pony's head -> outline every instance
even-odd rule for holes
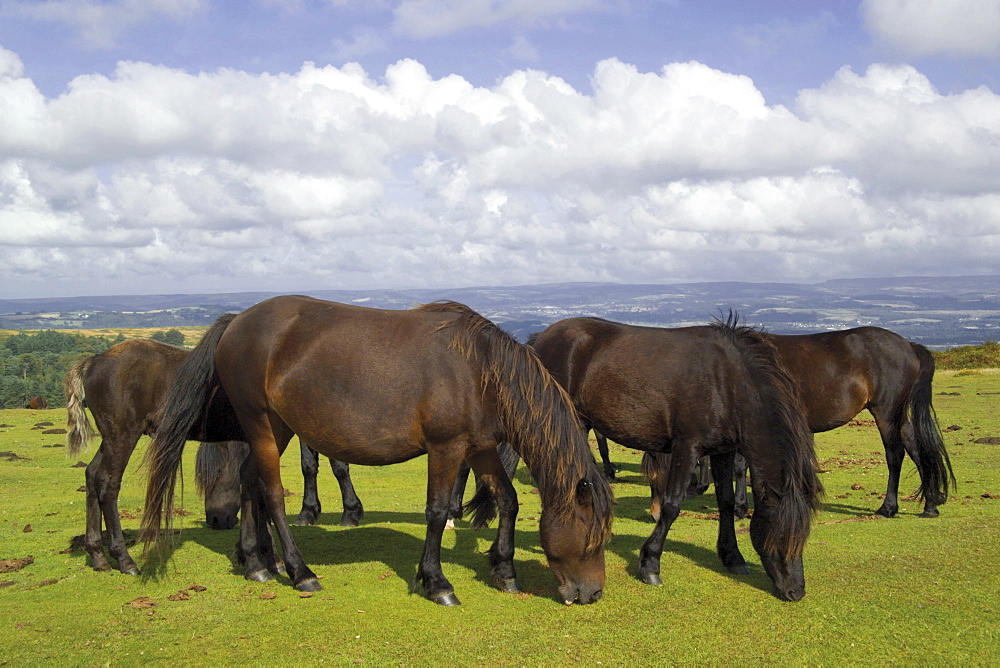
[[[235,440],[219,443],[202,443],[197,453],[195,478],[197,487],[205,500],[206,522],[210,528],[223,530],[232,528],[236,525],[240,508],[241,494],[240,468],[249,451],[247,444]]]
[[[761,559],[763,565],[774,586],[775,594],[780,599],[791,602],[800,601],[805,595],[805,581],[801,550],[790,554],[768,548],[767,543],[772,527],[767,512],[760,509],[755,499],[755,511],[751,519],[750,531],[752,542]]]
[[[559,593],[565,605],[594,603],[602,597],[605,580],[604,540],[594,540],[594,527],[604,524],[603,518],[609,516],[611,501],[608,487],[594,465],[591,471],[577,483],[571,505],[555,511],[543,511],[540,523],[540,534],[541,544],[558,583]]]

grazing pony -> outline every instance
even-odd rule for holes
[[[639,578],[648,584],[660,584],[660,557],[668,530],[679,513],[693,471],[701,455],[711,455],[721,516],[728,511],[730,522],[720,521],[717,548],[723,563],[734,573],[749,573],[738,548],[733,523],[733,458],[737,449],[745,455],[753,472],[757,506],[750,528],[752,542],[780,598],[795,602],[806,594],[801,556],[822,491],[811,436],[790,378],[777,361],[773,347],[758,331],[738,326],[734,315],[727,321],[708,326],[673,329],[630,326],[596,318],[572,318],[552,324],[531,341],[542,362],[569,393],[586,427],[594,428],[619,443],[642,451],[671,453],[661,516],[639,554]]]
[[[42,396],[35,396],[31,398],[26,407],[32,410],[40,410],[47,409],[48,405],[46,398]]]
[[[123,574],[138,574],[139,570],[126,548],[118,510],[118,498],[124,471],[140,437],[154,434],[158,426],[158,412],[177,370],[188,354],[186,350],[148,339],[135,339],[118,343],[106,351],[83,360],[72,367],[65,379],[68,421],[68,450],[71,457],[78,457],[95,434],[84,407],[90,409],[101,437],[101,444],[86,470],[86,526],[84,549],[91,556],[94,570],[107,570],[111,568],[103,549],[102,520],[107,530],[108,551]],[[216,483],[204,491],[207,524],[214,529],[228,529],[235,525],[240,496],[239,481],[234,479],[242,459],[230,460],[241,451],[236,445],[221,447],[207,446],[200,449],[196,468],[201,472],[196,480],[204,479],[206,467],[202,461],[203,453],[228,462],[218,473],[228,472],[229,482]]]
[[[889,474],[885,499],[875,513],[890,518],[898,512],[898,490],[904,453],[915,462],[920,479],[918,494],[924,501],[923,517],[939,517],[938,505],[944,504],[956,481],[932,405],[932,384],[935,367],[933,357],[924,346],[910,342],[888,330],[876,327],[861,327],[847,330],[804,335],[765,335],[777,351],[779,360],[793,380],[804,407],[810,431],[816,433],[831,430],[846,424],[865,408],[875,419],[884,446]],[[664,481],[665,462],[643,461],[643,469],[650,474],[654,516]],[[737,503],[746,506],[746,481],[738,476]]]
[[[322,588],[297,548],[285,516],[279,457],[294,433],[329,458],[363,465],[387,465],[427,454],[427,534],[415,581],[429,599],[448,606],[460,603],[440,566],[440,548],[451,496],[461,464],[466,459],[498,500],[501,514],[497,538],[490,551],[493,578],[504,590],[517,591],[513,562],[516,494],[495,450],[500,440],[508,440],[528,464],[539,487],[543,509],[540,525],[541,541],[564,603],[592,603],[601,597],[604,584],[604,545],[611,532],[611,491],[592,457],[569,398],[539,362],[535,354],[468,307],[453,303],[432,304],[406,311],[371,309],[293,295],[268,299],[234,316],[224,316],[215,323],[179,370],[167,404],[162,426],[147,452],[149,483],[142,529],[148,550],[170,526],[176,474],[185,441],[206,425],[215,427],[215,438],[233,438],[218,426],[227,423],[250,444],[251,455],[241,474],[245,492],[241,528],[241,550],[247,560],[246,577],[257,581],[270,578],[262,546],[268,518],[274,524],[284,555],[284,564],[296,590],[313,591]]]

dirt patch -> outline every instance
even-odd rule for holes
[[[959,392],[940,392],[939,391],[938,396],[961,396]]]
[[[71,468],[85,468],[89,465],[87,463],[82,461],[78,461],[78,462],[70,467]]]
[[[61,428],[57,428],[53,429],[48,429],[41,432],[46,435],[66,434],[68,430]]]
[[[854,468],[871,469],[880,468],[885,465],[883,458],[864,458],[842,457],[830,457],[819,462],[819,472],[822,473],[828,472],[833,469],[841,469]]]
[[[949,432],[957,431],[962,430],[962,426],[955,424],[953,424],[944,429],[944,431]]]
[[[158,606],[158,603],[149,597],[145,596],[141,596],[129,602],[130,606],[137,609],[149,609]]]
[[[980,444],[1000,445],[1000,437],[984,437],[976,439],[972,442]]]
[[[34,427],[49,427],[54,426],[54,423],[45,421],[41,422],[39,422],[35,423]]]
[[[850,420],[847,424],[847,426],[852,427],[873,427],[877,425],[873,419],[859,419],[855,418]]]
[[[31,461],[30,458],[20,456],[16,453],[12,451],[4,451],[0,453],[0,459],[2,459],[10,462],[17,461]]]
[[[1000,494],[987,492],[983,494],[982,493],[981,498],[988,499],[997,500],[995,499],[1000,499]]]
[[[873,521],[885,518],[873,514],[871,515],[866,515],[838,520],[831,520],[818,522],[815,524],[835,524],[855,522]]]
[[[34,563],[34,556],[29,555],[19,559],[0,559],[0,573],[6,573],[18,571],[33,563]]]

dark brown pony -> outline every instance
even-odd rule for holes
[[[440,547],[450,499],[459,468],[466,459],[498,500],[501,515],[497,538],[489,553],[495,582],[514,591],[513,538],[517,507],[516,494],[495,450],[500,439],[508,439],[530,467],[540,491],[543,511],[540,523],[541,542],[565,603],[597,601],[604,587],[604,545],[611,531],[611,493],[590,452],[569,399],[540,363],[534,353],[469,308],[455,303],[433,304],[407,311],[391,311],[338,304],[295,295],[266,300],[234,316],[224,316],[216,322],[180,369],[170,395],[162,427],[147,452],[150,481],[142,527],[148,548],[170,524],[175,480],[185,440],[211,426],[217,438],[224,436],[222,411],[236,419],[228,421],[250,443],[251,455],[243,472],[245,496],[241,526],[241,550],[247,560],[248,579],[270,578],[262,547],[265,511],[277,530],[289,576],[297,590],[314,591],[321,587],[296,546],[285,516],[279,457],[294,433],[329,458],[367,465],[390,464],[428,455],[427,535],[415,581],[431,600],[444,604],[459,603],[440,565]]]
[[[932,384],[935,367],[933,357],[924,346],[910,342],[888,330],[876,327],[862,327],[847,330],[804,335],[766,335],[777,350],[779,359],[794,381],[805,410],[810,430],[815,433],[831,430],[846,424],[864,409],[869,410],[877,424],[885,450],[889,475],[884,502],[874,513],[887,517],[896,515],[898,508],[898,490],[904,453],[915,462],[920,479],[918,494],[924,501],[923,517],[936,517],[956,481],[932,405]],[[654,514],[664,479],[657,473],[665,464],[645,461],[643,467],[651,472]],[[742,488],[745,507],[745,479]]]
[[[805,595],[802,552],[822,490],[817,474],[812,440],[790,378],[777,362],[772,345],[753,329],[738,326],[733,316],[727,323],[677,329],[628,326],[595,318],[574,318],[555,323],[530,341],[544,364],[570,395],[585,424],[624,445],[644,451],[672,453],[661,517],[639,555],[639,577],[646,583],[659,584],[660,559],[666,534],[677,516],[697,460],[703,455],[711,455],[721,513],[732,515],[733,457],[738,448],[749,461],[760,500],[751,523],[751,539],[780,598],[794,602]],[[731,521],[719,523],[718,555],[732,572],[748,573]]]
[[[27,406],[28,409],[36,410],[40,410],[47,409],[48,406],[47,401],[44,396],[35,396],[30,399]]]
[[[94,570],[109,570],[111,566],[103,551],[102,520],[106,527],[108,551],[122,573],[138,574],[139,570],[127,550],[118,511],[118,498],[124,471],[140,437],[155,433],[158,423],[158,414],[177,369],[188,355],[186,350],[147,339],[136,339],[119,343],[105,352],[85,359],[72,367],[65,380],[67,400],[69,456],[78,457],[95,434],[84,408],[89,407],[102,439],[96,454],[86,469],[86,530],[83,549],[91,556]],[[235,526],[240,496],[239,482],[232,479],[242,460],[228,461],[229,482],[218,482],[205,492],[206,520],[211,528],[224,529]],[[200,448],[197,468],[202,471],[205,467],[201,460],[204,453],[231,458],[238,448],[208,446]]]

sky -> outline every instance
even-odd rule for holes
[[[732,0],[47,0],[0,0],[0,298],[94,295],[496,286],[585,281],[628,283],[731,281],[814,283],[839,278],[1000,274],[1000,0]]]

